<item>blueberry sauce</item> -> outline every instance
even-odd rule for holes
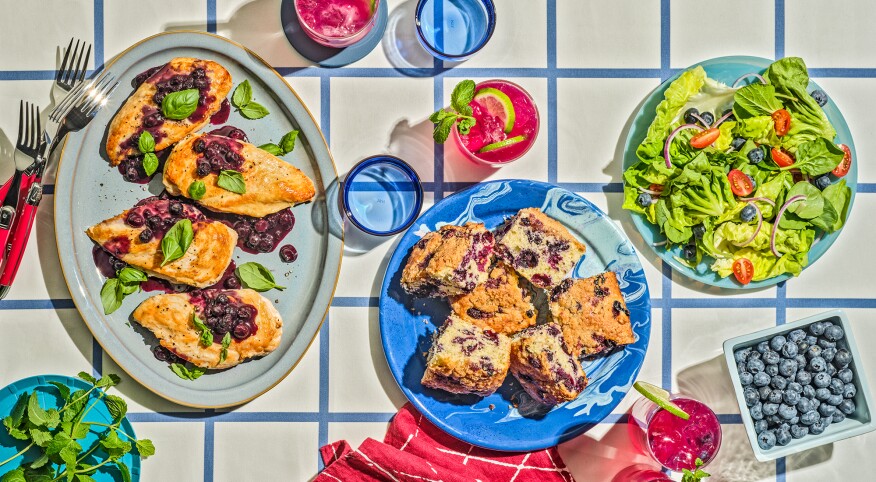
[[[102,245],[105,250],[114,256],[121,256],[128,253],[130,250],[130,240],[125,236],[117,236],[107,241]]]
[[[140,233],[139,242],[146,243],[154,239],[161,239],[172,226],[182,219],[188,219],[194,222],[207,220],[205,216],[195,207],[190,204],[171,199],[164,199],[154,196],[140,201],[126,213],[125,223],[134,228],[146,227]],[[197,233],[197,223],[192,228]]]
[[[280,248],[279,254],[282,261],[288,263],[294,262],[298,256],[297,250],[294,246],[290,244],[286,244]]]
[[[134,89],[138,88],[140,85],[159,71],[163,69],[167,64],[161,65],[150,68],[134,77],[131,83]]]
[[[250,142],[246,134],[243,130],[231,125],[227,125],[207,132],[207,134],[219,136],[229,137],[233,139],[240,140],[244,142]]]
[[[116,277],[116,273],[128,265],[116,257],[112,255],[100,246],[95,245],[92,250],[92,254],[94,262],[100,274],[107,278],[111,278]]]
[[[204,177],[212,173],[218,174],[223,170],[231,170],[240,171],[243,164],[244,159],[240,152],[243,146],[235,138],[222,135],[205,134],[192,143],[192,150],[199,155],[196,160],[196,176]],[[231,127],[228,131],[228,135],[246,135],[241,130]]]
[[[243,302],[230,291],[220,290],[200,290],[190,293],[190,302],[195,306],[198,313],[214,334],[214,343],[221,343],[226,333],[231,333],[232,338],[236,341],[242,341],[257,333],[258,327],[255,321],[258,313],[257,307]]]
[[[216,113],[211,116],[210,120],[210,124],[215,125],[223,124],[228,120],[230,113],[230,103],[226,97],[221,104],[220,109]]]
[[[155,153],[160,163],[152,176],[147,175],[143,166],[143,155],[130,156],[120,162],[118,169],[125,181],[138,184],[148,184],[155,174],[163,172],[163,167],[172,149],[168,148]]]
[[[211,218],[224,223],[238,233],[238,246],[244,251],[250,253],[265,253],[274,251],[280,243],[292,229],[295,223],[295,218],[290,208],[260,218],[255,218],[242,215],[227,213],[210,213]],[[297,260],[297,251],[289,245],[294,253],[289,262]]]

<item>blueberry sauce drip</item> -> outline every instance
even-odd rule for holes
[[[196,175],[201,178],[211,174],[218,174],[224,170],[231,170],[240,171],[243,164],[244,159],[240,152],[242,146],[235,138],[222,135],[215,135],[207,134],[195,140],[192,144],[192,150],[199,155],[196,160]],[[245,135],[240,129],[232,128],[227,133],[234,136]]]
[[[238,233],[238,247],[251,254],[273,252],[294,226],[295,218],[290,208],[288,208],[261,218],[228,213],[210,213],[211,218],[222,222],[233,229]],[[297,250],[289,244],[290,250],[286,250],[289,262],[281,252],[281,258],[287,263],[297,259]]]
[[[131,84],[134,89],[138,88],[141,84],[158,72],[164,68],[167,64],[161,65],[150,68],[143,72],[142,72],[133,78]]]
[[[116,277],[116,273],[128,265],[108,252],[100,246],[95,245],[92,250],[92,254],[94,262],[100,274],[107,278],[111,278]]]
[[[143,155],[130,156],[120,162],[118,169],[125,181],[138,184],[148,184],[154,175],[163,172],[163,167],[172,149],[168,148],[155,153],[159,161],[158,167],[152,176],[147,175],[143,166]]]
[[[226,97],[221,104],[220,109],[216,113],[211,116],[210,120],[210,124],[217,125],[225,123],[228,119],[231,111],[229,101]]]
[[[226,333],[230,333],[233,339],[239,342],[244,340],[257,333],[258,327],[255,321],[258,313],[257,307],[243,302],[230,291],[220,290],[200,290],[190,293],[190,302],[195,305],[197,311],[204,322],[211,330],[214,336],[214,343],[221,343]]]
[[[206,134],[217,136],[222,136],[227,137],[245,142],[250,142],[246,134],[243,130],[231,125],[227,125],[225,126],[211,130]]]
[[[145,228],[140,232],[139,241],[143,243],[147,243],[154,239],[161,239],[172,226],[182,219],[188,219],[194,222],[206,220],[205,215],[192,205],[182,202],[153,196],[140,201],[126,214],[125,223],[134,228]],[[193,230],[197,231],[197,226],[193,226]]]

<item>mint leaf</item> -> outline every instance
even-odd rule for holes
[[[293,151],[295,146],[295,143],[299,133],[300,132],[296,130],[292,130],[284,135],[281,139],[279,146],[282,149],[283,155],[287,154]]]
[[[30,395],[27,407],[27,415],[29,423],[36,427],[46,427],[50,420],[49,414],[39,405],[37,392],[33,391]]]
[[[231,100],[235,107],[241,108],[247,105],[251,102],[252,98],[252,89],[250,84],[247,79],[243,81],[243,82],[236,87],[233,93]]]
[[[136,441],[136,449],[139,454],[141,458],[145,459],[155,454],[155,448],[151,440],[147,439],[141,439]]]
[[[19,467],[5,474],[0,478],[0,482],[27,482],[24,475],[24,467]]]
[[[198,89],[187,89],[181,91],[173,92],[166,95],[163,100],[161,108],[162,114],[165,118],[176,120],[182,120],[188,118],[197,108],[200,93]]]
[[[267,116],[269,112],[267,108],[255,102],[249,102],[248,104],[240,108],[241,114],[248,119],[259,119]]]
[[[91,375],[86,372],[82,371],[77,374],[77,377],[91,384],[92,385],[96,385],[97,383],[97,379]]]
[[[458,83],[454,89],[451,96],[451,105],[456,111],[461,113],[466,106],[467,108],[474,98],[476,85],[473,80],[466,79]]]
[[[151,176],[155,173],[157,169],[159,164],[159,160],[155,154],[150,152],[145,154],[142,163],[145,172],[147,176]]]
[[[455,116],[451,117],[444,117],[436,126],[434,130],[433,135],[434,140],[438,143],[444,143],[447,139],[456,120]]]
[[[239,194],[243,194],[246,193],[246,186],[242,175],[240,172],[232,170],[221,170],[217,181],[217,185],[225,190]]]
[[[120,439],[115,431],[111,430],[108,435],[99,442],[101,446],[109,456],[111,460],[116,460],[122,457],[132,449],[131,443]]]
[[[72,422],[66,422],[70,427],[70,432],[68,432],[73,439],[81,439],[87,437],[91,427],[91,424],[83,422],[81,422],[77,425]]]
[[[66,401],[70,399],[70,395],[71,391],[69,387],[59,382],[49,381],[48,383],[53,386],[58,390],[60,394],[62,399]]]
[[[119,288],[120,286],[118,278],[111,278],[106,280],[101,290],[101,299],[104,311],[107,316],[117,310],[122,305],[122,297],[118,295],[120,294]]]
[[[122,482],[132,482],[130,471],[129,467],[123,462],[119,460],[114,462],[121,474],[121,478]],[[139,440],[138,443],[139,445]],[[144,458],[146,457],[141,457]]]
[[[110,414],[116,422],[117,422],[124,418],[128,410],[127,403],[120,397],[108,394],[104,396],[104,401]]]
[[[95,479],[88,475],[77,473],[76,476],[76,482],[97,482]]]
[[[200,331],[199,340],[200,344],[205,347],[210,347],[213,343],[213,334],[210,328],[198,317],[197,313],[193,311],[192,316],[192,321],[196,329]]]
[[[462,135],[469,135],[471,127],[475,125],[476,121],[472,118],[462,118],[457,124],[457,128]]]
[[[25,393],[20,394],[9,416],[5,417],[3,421],[4,426],[9,430],[18,428],[24,420],[24,416],[28,405],[28,395],[26,391]]]
[[[32,462],[31,461],[30,468],[33,469],[37,469],[43,466],[49,462],[48,454],[43,453],[36,459]]]
[[[276,144],[271,143],[267,143],[262,145],[258,146],[260,150],[261,149],[275,156],[279,156],[283,155],[282,149]]]
[[[51,433],[47,430],[40,428],[32,428],[27,431],[34,443],[40,447],[46,447],[53,438]]]
[[[248,262],[236,268],[235,273],[245,287],[262,292],[275,288],[281,290],[286,288],[276,284],[273,274],[266,268],[260,264],[255,262]]]
[[[154,152],[155,144],[154,138],[150,132],[144,130],[140,135],[138,142],[138,148],[141,153],[150,153]]]
[[[29,440],[30,438],[27,433],[20,429],[16,428],[10,428],[9,430],[8,428],[8,433],[14,438],[20,440]]]
[[[72,422],[84,408],[88,400],[85,396],[87,392],[84,390],[79,390],[72,393],[70,397],[70,401],[62,414],[62,420],[65,422]],[[81,371],[80,376],[84,374],[88,375]],[[96,380],[92,379],[96,384]]]
[[[184,365],[179,363],[174,363],[170,365],[171,370],[180,378],[187,380],[195,380],[204,374],[205,370],[199,367],[193,366],[192,370],[188,368]]]
[[[196,201],[202,199],[206,192],[206,188],[205,184],[201,181],[195,179],[190,185],[188,189],[188,193],[191,198]]]
[[[50,441],[45,448],[48,455],[53,455],[58,454],[65,448],[74,442],[70,435],[65,432],[61,431],[54,435]]]
[[[442,120],[447,117],[451,117],[456,118],[457,114],[442,109],[437,111],[430,116],[430,121],[434,123],[438,123]]]
[[[231,342],[231,338],[230,333],[226,332],[222,340],[222,348],[220,354],[219,364],[222,364],[227,358],[228,350],[228,346],[229,348]]]
[[[161,247],[164,259],[161,265],[162,266],[183,257],[193,240],[194,235],[191,220],[187,219],[182,219],[174,224],[166,233],[161,242]]]

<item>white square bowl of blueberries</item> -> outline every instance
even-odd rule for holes
[[[869,389],[848,319],[842,309],[827,312],[725,341],[723,347],[746,431],[757,460],[767,461],[872,431],[876,428],[870,412],[870,398]]]

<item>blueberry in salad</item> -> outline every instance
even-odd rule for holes
[[[817,237],[843,228],[852,194],[843,177],[848,173],[852,162],[850,148],[835,143],[836,132],[821,107],[827,98],[822,91],[808,92],[809,76],[802,59],[791,57],[774,62],[760,75],[744,76],[759,79],[741,87],[729,86],[707,77],[705,70],[698,66],[682,73],[667,89],[644,139],[636,150],[637,162],[624,171],[624,208],[643,216],[666,237],[665,249],[684,254],[676,260],[694,269],[705,260],[707,268],[724,279],[732,274],[741,285],[785,274],[798,275],[809,264],[808,253]],[[649,204],[639,202],[645,192],[650,196]],[[688,256],[690,244],[696,248],[696,256]]]

